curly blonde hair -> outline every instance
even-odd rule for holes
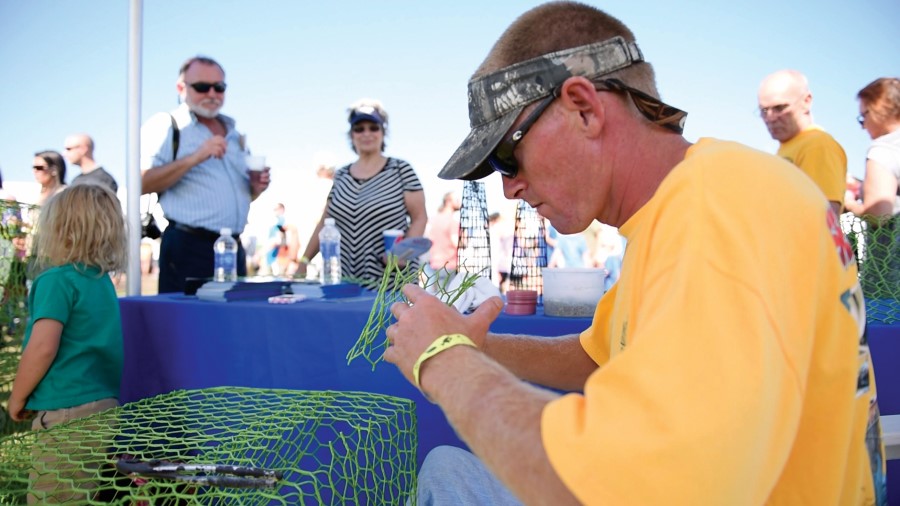
[[[36,260],[35,266],[40,271],[50,267],[68,264],[80,264],[99,268],[102,273],[115,272],[124,272],[127,265],[127,228],[119,201],[110,189],[96,184],[81,184],[68,187],[51,198],[41,209],[35,230],[34,245]]]

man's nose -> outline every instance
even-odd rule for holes
[[[524,187],[524,183],[520,177],[509,178],[501,175],[502,182],[504,195],[508,200],[514,200],[519,198],[517,195],[521,192]]]

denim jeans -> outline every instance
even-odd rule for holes
[[[517,506],[522,505],[500,481],[496,479],[477,457],[469,452],[452,446],[440,446],[429,452],[418,475],[417,502],[418,506],[465,505]]]

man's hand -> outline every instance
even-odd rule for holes
[[[503,301],[497,297],[490,298],[469,315],[465,316],[416,285],[408,284],[403,287],[402,291],[410,303],[397,302],[391,306],[391,312],[398,321],[385,330],[390,345],[384,353],[385,360],[396,365],[408,380],[412,382],[412,369],[422,352],[437,338],[444,335],[457,333],[467,335],[479,348],[483,345],[490,325],[498,316],[503,307]]]
[[[251,195],[254,200],[256,198],[267,189],[270,183],[270,167],[265,167],[262,171],[252,170],[248,169],[248,173],[251,187]]]
[[[209,158],[213,157],[218,158],[222,158],[226,152],[227,142],[223,136],[216,135],[203,142],[197,152],[201,157],[201,161],[204,161]]]

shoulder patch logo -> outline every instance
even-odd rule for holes
[[[837,253],[842,264],[846,268],[850,263],[854,261],[854,257],[853,248],[841,229],[839,219],[833,209],[829,208],[826,217],[828,229],[835,244]]]

